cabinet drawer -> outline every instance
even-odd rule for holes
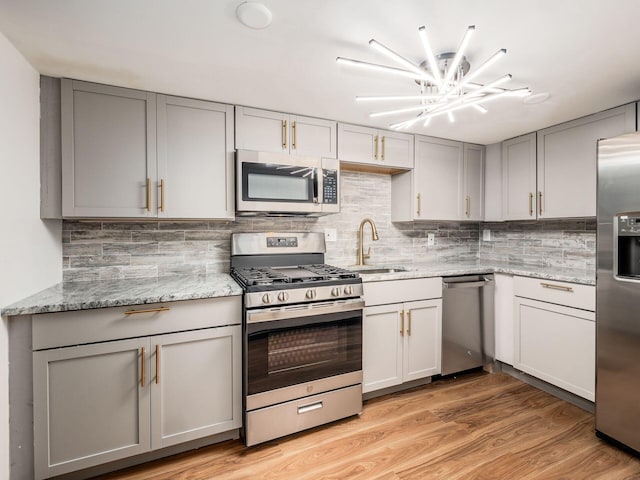
[[[247,413],[246,438],[246,445],[250,446],[274,438],[283,436],[353,415],[359,414],[362,410],[362,389],[360,384],[332,391],[299,399],[252,411]]]
[[[367,282],[363,283],[364,298],[366,306],[379,305],[412,301],[442,297],[442,277],[427,278],[383,281],[377,282]]]
[[[241,323],[241,296],[205,299],[130,306],[33,315],[32,319],[33,325],[33,350],[38,350],[66,346],[145,336]],[[127,313],[133,311],[141,313]]]
[[[591,311],[595,311],[595,287],[590,285],[584,285],[558,281],[516,276],[514,279],[514,295],[516,296],[535,299],[556,304],[563,305]]]

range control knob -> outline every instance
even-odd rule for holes
[[[285,292],[279,292],[277,297],[280,302],[284,302],[288,300],[289,299],[289,295]]]
[[[272,295],[268,293],[265,293],[262,297],[262,303],[267,304],[271,304],[273,300]]]
[[[313,289],[309,289],[308,291],[307,289],[306,295],[305,295],[307,299],[315,299],[317,294],[316,295],[316,291]]]
[[[341,294],[341,289],[338,287],[334,287],[331,291],[331,295],[335,297],[339,297]]]
[[[344,294],[347,295],[352,295],[353,293],[353,287],[351,286],[346,286],[344,289]]]

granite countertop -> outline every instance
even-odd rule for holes
[[[183,300],[187,300],[242,295],[242,290],[227,273],[195,276],[178,276],[90,282],[74,282],[60,283],[4,308],[0,312],[2,316],[24,315],[134,305]]]
[[[395,264],[391,265],[370,265],[357,268],[360,272],[363,282],[370,282],[390,280],[405,279],[487,273],[502,273],[588,285],[595,285],[595,270],[570,269],[555,267],[529,266],[518,264],[490,262],[443,263],[433,262],[429,263]],[[369,274],[362,270],[369,268],[374,269],[383,267],[405,269],[401,271],[386,273],[373,273]],[[356,267],[350,266],[345,268],[355,269]]]
[[[58,284],[4,308],[0,312],[1,316],[13,316],[145,304],[172,301],[211,298],[226,296],[242,295],[242,290],[228,274],[213,274],[198,276],[179,276],[92,282],[70,282]],[[389,265],[368,265],[357,270],[391,267],[404,270],[390,273],[372,273],[360,272],[364,282],[488,273],[502,273],[589,285],[595,285],[595,271],[577,270],[551,267],[528,266],[491,262],[439,263],[426,263],[399,264]]]

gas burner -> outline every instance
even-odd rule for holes
[[[279,267],[262,266],[258,267],[236,267],[232,269],[231,275],[246,288],[268,288],[279,289],[293,288],[302,284],[306,285],[325,284],[348,281],[359,281],[358,273],[330,265],[322,264]]]

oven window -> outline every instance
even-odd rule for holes
[[[347,318],[329,321],[320,317],[309,317],[304,324],[290,325],[298,322],[290,320],[264,323],[274,323],[268,327],[261,325],[260,330],[247,335],[246,361],[247,369],[247,394],[249,395],[332,376],[362,370],[362,313],[358,311],[349,313]]]

